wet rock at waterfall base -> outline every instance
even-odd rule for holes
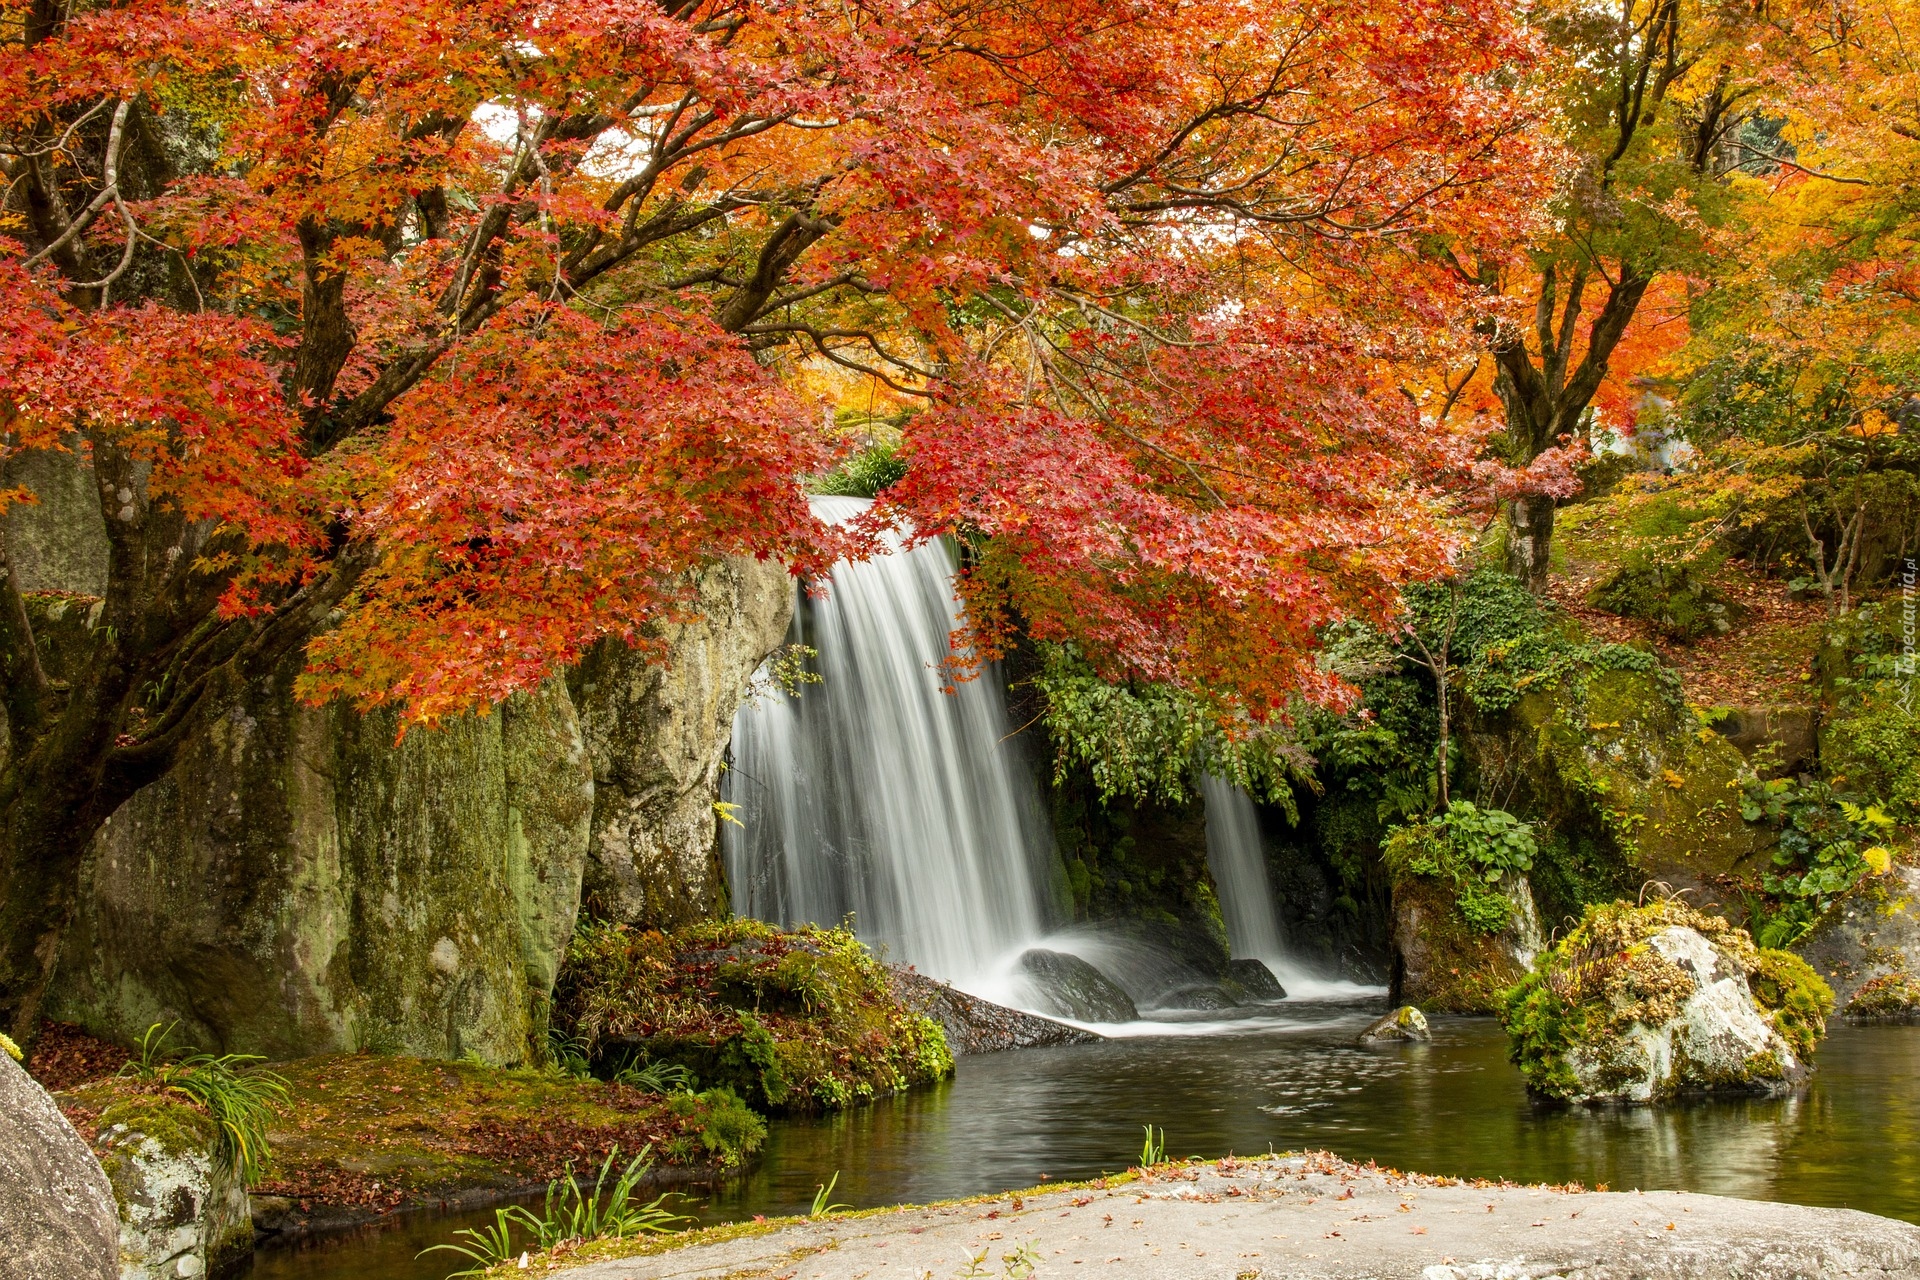
[[[6,1275],[24,1280],[107,1280],[117,1274],[116,1253],[117,1224],[111,1186],[92,1153],[45,1091],[7,1053],[0,1053],[0,1252]]]
[[[1286,999],[1287,993],[1277,978],[1263,962],[1254,958],[1243,958],[1229,961],[1227,983],[1236,988],[1245,999],[1253,1001],[1276,1001]]]
[[[1154,1008],[1161,1009],[1199,1011],[1222,1011],[1239,1007],[1241,1002],[1222,985],[1213,983],[1198,983],[1175,988],[1154,1000]]]
[[[1429,1042],[1432,1038],[1427,1020],[1420,1010],[1410,1005],[1403,1005],[1380,1018],[1366,1028],[1357,1039],[1360,1045],[1407,1041]]]
[[[1137,1020],[1139,1015],[1135,1004],[1125,991],[1091,964],[1075,955],[1034,947],[1021,954],[1018,967],[1034,983],[1039,1000],[1055,1015],[1081,1022],[1125,1022]]]
[[[956,1056],[997,1052],[1008,1049],[1042,1047],[1097,1042],[1101,1037],[1083,1029],[975,997],[910,969],[889,967],[897,994],[905,1005],[941,1024],[951,1053]]]

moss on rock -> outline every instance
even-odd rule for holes
[[[1744,930],[1674,900],[1640,906],[1622,902],[1589,907],[1578,925],[1539,958],[1529,975],[1507,994],[1502,1016],[1511,1040],[1511,1055],[1537,1094],[1564,1101],[1660,1101],[1686,1092],[1765,1089],[1804,1076],[1833,1004],[1832,992],[1807,963],[1786,952],[1758,948]]]
[[[605,1072],[643,1063],[676,1063],[694,1072],[701,1082],[731,1088],[753,1105],[788,1111],[832,1110],[947,1077],[953,1062],[940,1025],[903,1003],[882,964],[847,930],[810,928],[787,932],[750,919],[697,924],[668,933],[593,923],[577,932],[556,992],[554,1020],[578,1039],[584,1053]]]

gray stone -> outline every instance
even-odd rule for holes
[[[1152,1001],[1152,1007],[1158,1009],[1196,1011],[1222,1011],[1236,1008],[1240,1002],[1223,985],[1214,983],[1195,983],[1176,987],[1160,995]]]
[[[1870,983],[1876,991],[1920,982],[1920,868],[1895,864],[1886,875],[1869,877],[1842,899],[1796,949],[1828,982],[1836,994],[1836,1008],[1845,1014],[1853,1010],[1854,1001]]]
[[[248,1195],[237,1172],[216,1158],[213,1148],[218,1129],[205,1113],[163,1096],[146,1096],[115,1104],[103,1112],[95,1150],[110,1182],[119,1212],[119,1280],[171,1280],[228,1273],[253,1251],[253,1230]]]
[[[812,1274],[898,1278],[959,1275],[983,1250],[995,1276],[1018,1249],[1041,1261],[1035,1277],[1093,1275],[1125,1280],[1379,1280],[1802,1280],[1807,1277],[1882,1279],[1920,1274],[1920,1227],[1856,1211],[1758,1202],[1678,1192],[1570,1192],[1559,1188],[1453,1183],[1362,1168],[1319,1155],[1246,1159],[1182,1167],[1105,1190],[1097,1186],[804,1221],[665,1250],[546,1273],[569,1280],[689,1280],[794,1272]]]
[[[1135,1021],[1139,1016],[1136,1007],[1126,992],[1094,966],[1078,956],[1041,948],[1031,948],[1020,956],[1018,966],[1032,982],[1042,1004],[1055,1016],[1091,1023]]]
[[[1276,1001],[1285,999],[1287,994],[1279,980],[1263,962],[1255,958],[1232,959],[1228,965],[1227,981],[1230,986],[1236,986],[1245,998],[1256,1001]]]
[[[17,1280],[109,1280],[116,1275],[117,1224],[112,1189],[97,1160],[45,1091],[7,1054],[0,1051],[0,1255],[6,1275]]]
[[[1008,1008],[962,992],[944,983],[900,966],[888,966],[896,993],[908,1007],[942,1024],[950,1052],[957,1056],[996,1052],[1014,1048],[1032,1048],[1097,1042],[1101,1037],[1092,1032],[1028,1012]]]
[[[567,678],[590,754],[595,793],[585,896],[597,915],[632,923],[670,928],[725,911],[728,900],[718,854],[718,783],[731,736],[732,721],[755,669],[783,640],[792,613],[791,577],[780,564],[737,558],[711,568],[700,580],[697,622],[661,629],[673,655],[667,664],[652,664],[626,646],[608,642],[596,648]]]
[[[1361,1032],[1357,1039],[1360,1044],[1412,1041],[1425,1042],[1432,1038],[1427,1020],[1420,1010],[1410,1005],[1403,1005],[1378,1019]]]
[[[109,551],[101,503],[91,470],[78,452],[36,450],[14,455],[0,471],[0,490],[24,486],[37,501],[7,505],[4,517],[8,559],[25,592],[58,592],[98,597],[106,593]]]

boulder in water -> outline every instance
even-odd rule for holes
[[[1411,1005],[1404,1005],[1393,1010],[1371,1024],[1358,1036],[1358,1044],[1370,1044],[1403,1041],[1430,1041],[1432,1037],[1427,1020],[1419,1009]]]
[[[1232,959],[1228,966],[1228,982],[1237,986],[1246,998],[1255,1001],[1276,1001],[1285,999],[1287,994],[1279,980],[1263,962],[1255,958]]]
[[[996,1052],[1009,1049],[1099,1042],[1098,1034],[1052,1019],[999,1005],[961,991],[945,983],[906,968],[889,965],[889,971],[901,1003],[942,1025],[950,1051],[956,1056]]]
[[[1212,983],[1196,983],[1174,989],[1157,998],[1154,1007],[1168,1009],[1216,1011],[1234,1009],[1241,1003],[1223,985]]]
[[[1757,948],[1745,930],[1673,900],[1640,907],[1621,902],[1589,907],[1580,924],[1540,958],[1527,978],[1510,993],[1503,1015],[1517,1061],[1534,1092],[1555,1100],[1586,1103],[1650,1103],[1688,1094],[1770,1092],[1804,1080],[1833,1003],[1832,992],[1805,962],[1787,952]]]
[[[8,1054],[0,1051],[0,1255],[5,1258],[7,1275],[26,1280],[110,1280],[117,1275],[117,1222],[111,1186],[93,1154],[49,1096]]]
[[[1017,966],[1034,982],[1042,1002],[1054,1015],[1083,1022],[1125,1022],[1138,1020],[1138,1011],[1130,996],[1091,964],[1076,955],[1033,947],[1021,955]]]

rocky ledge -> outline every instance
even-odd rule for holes
[[[1090,1276],[1160,1280],[1406,1277],[1434,1280],[1788,1280],[1799,1277],[1888,1277],[1920,1274],[1920,1227],[1862,1213],[1668,1192],[1628,1193],[1427,1178],[1349,1164],[1324,1154],[1162,1166],[1102,1185],[1045,1189],[987,1200],[702,1232],[675,1244],[648,1243],[649,1254],[569,1266],[534,1260],[528,1270],[579,1280],[712,1280],[726,1276],[862,1277],[879,1280],[975,1275]]]
[[[1101,1039],[1098,1035],[1067,1024],[986,1001],[908,968],[888,967],[897,997],[908,1007],[942,1025],[950,1050],[955,1056],[997,1052],[1009,1049],[1088,1043]]]

